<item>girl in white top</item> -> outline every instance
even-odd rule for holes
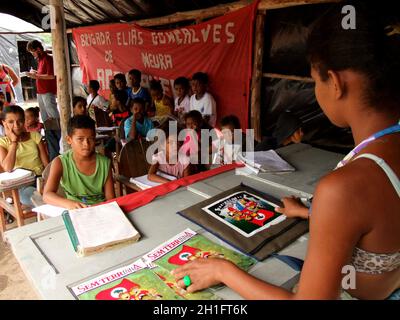
[[[184,77],[178,77],[174,82],[174,87],[176,94],[176,96],[174,106],[175,106],[174,111],[179,120],[179,124],[183,126],[185,125],[184,115],[190,111],[190,95],[189,97],[190,84],[188,79]]]

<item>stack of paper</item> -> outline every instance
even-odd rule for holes
[[[284,160],[273,150],[269,150],[267,151],[251,152],[247,152],[242,155],[239,155],[238,160],[242,162],[246,165],[246,168],[249,172],[252,171],[256,174],[260,171],[263,172],[290,172],[295,171],[294,167]]]
[[[160,185],[161,183],[151,181],[148,179],[148,175],[147,174],[142,176],[134,178],[130,178],[130,182],[136,185],[141,189],[143,190]],[[160,171],[158,171],[157,174],[158,175],[164,178],[172,181],[178,179],[174,176],[169,175]]]
[[[33,212],[39,213],[48,217],[57,217],[62,215],[64,211],[68,210],[65,208],[55,206],[47,204],[32,209]]]
[[[135,242],[140,238],[140,235],[125,215],[116,202],[112,202],[107,204],[79,209],[65,211],[62,215],[66,227],[75,251],[77,252],[78,256],[84,256],[102,251],[115,246]]]
[[[16,169],[11,172],[4,172],[0,174],[0,186],[1,188],[17,186],[21,184],[27,183],[36,181],[35,180],[35,176],[34,172],[24,169]]]

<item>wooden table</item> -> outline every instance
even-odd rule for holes
[[[277,197],[292,195],[307,197],[311,195],[319,178],[334,168],[342,155],[313,148],[307,145],[301,144],[289,146],[276,151],[297,169],[295,173],[275,174],[262,173],[257,176],[237,176],[234,171],[227,172],[177,190],[163,197],[158,198],[151,203],[127,214],[129,218],[142,235],[141,240],[137,243],[82,258],[78,258],[73,250],[61,217],[49,219],[6,232],[6,238],[22,268],[40,297],[44,299],[74,299],[69,288],[83,281],[134,261],[152,249],[188,227],[227,247],[228,245],[196,225],[176,214],[176,212],[242,183]],[[280,261],[271,257],[253,266],[250,273],[259,278],[279,286],[289,289],[298,281],[299,273]],[[304,235],[279,253],[304,259],[306,251],[308,235]],[[241,299],[238,295],[228,288],[224,288],[216,293],[224,299]]]

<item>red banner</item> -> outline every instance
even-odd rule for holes
[[[254,4],[203,23],[178,29],[162,30],[145,29],[134,24],[114,24],[77,28],[73,30],[73,34],[83,75],[83,83],[87,84],[90,79],[97,79],[101,84],[101,93],[108,97],[109,80],[117,73],[121,72],[126,74],[129,70],[134,68],[142,71],[142,85],[147,87],[150,80],[154,78],[161,80],[165,93],[174,97],[173,80],[180,76],[191,77],[194,73],[199,71],[206,72],[210,78],[209,90],[217,102],[218,119],[225,115],[234,114],[240,118],[243,129],[247,129],[251,70],[253,29],[257,0]]]

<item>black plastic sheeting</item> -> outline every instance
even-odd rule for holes
[[[304,123],[303,128],[304,134],[303,142],[325,149],[337,152],[346,153],[355,145],[349,129],[339,128],[331,124],[328,118],[326,117],[316,101],[314,91],[314,83],[282,79],[266,79],[263,84],[263,98],[264,106],[261,112],[263,135],[270,136],[275,128],[276,121],[281,113],[289,110],[299,118]]]

